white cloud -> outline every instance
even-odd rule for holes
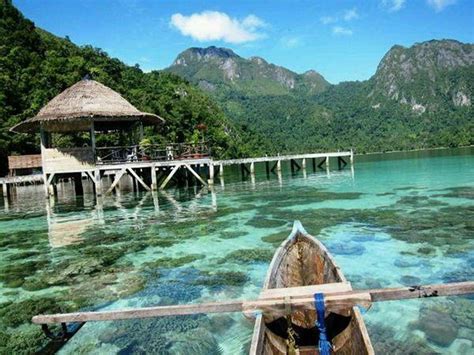
[[[354,19],[358,19],[359,17],[359,15],[356,8],[352,8],[354,9],[346,10],[344,13],[343,19],[346,21],[349,21]]]
[[[296,36],[285,36],[281,38],[280,41],[283,47],[288,48],[294,48],[300,46],[302,43],[302,41],[300,37]]]
[[[428,5],[429,5],[434,8],[436,12],[440,12],[441,11],[448,6],[452,5],[456,3],[456,0],[427,0]]]
[[[337,17],[331,16],[324,16],[320,18],[321,23],[325,25],[337,22]]]
[[[351,36],[353,33],[353,31],[349,29],[345,28],[341,26],[334,26],[332,29],[332,31],[334,35],[338,35]]]
[[[382,0],[382,4],[391,12],[396,12],[400,10],[404,7],[406,0]]]
[[[191,14],[190,16],[185,16],[179,13],[172,14],[170,24],[179,30],[183,35],[192,37],[194,39],[202,42],[220,40],[230,43],[243,43],[257,40],[265,36],[257,30],[266,26],[265,22],[256,16],[252,14],[241,20],[231,17],[225,13],[214,11],[203,11],[205,12]]]

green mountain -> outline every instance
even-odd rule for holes
[[[40,108],[56,95],[88,74],[97,80],[117,91],[133,104],[141,110],[158,114],[166,119],[166,124],[158,133],[152,130],[144,132],[153,142],[160,143],[167,141],[179,142],[196,140],[200,134],[195,127],[203,122],[207,127],[206,137],[216,156],[231,157],[241,154],[244,145],[239,140],[239,133],[215,102],[204,92],[181,78],[169,72],[153,71],[145,74],[138,66],[128,66],[99,49],[88,46],[79,47],[67,39],[62,39],[35,27],[34,23],[25,18],[12,4],[10,0],[0,0],[0,176],[6,172],[7,155],[17,153],[21,154],[38,152],[39,141],[37,136],[9,132],[9,128],[21,121],[36,114]]]
[[[230,50],[216,47],[188,49],[179,55],[169,70],[198,85],[209,92],[220,104],[229,117],[245,131],[253,132],[247,138],[256,154],[284,152],[298,152],[355,148],[359,152],[400,150],[447,146],[457,146],[474,144],[473,112],[472,107],[474,88],[473,45],[450,40],[434,40],[414,45],[409,48],[395,46],[385,55],[372,78],[362,82],[346,82],[330,86],[321,75],[311,71],[300,76],[284,68],[273,65],[260,58],[243,59]],[[258,136],[258,144],[252,140]],[[256,71],[257,63],[262,69]]]
[[[392,47],[380,63],[374,76],[371,80],[373,88],[369,95],[373,103],[377,105],[376,101],[388,98],[404,105],[408,105],[416,112],[434,111],[448,107],[471,106],[474,89],[473,71],[474,61],[474,45],[451,40],[431,41],[420,43],[408,48],[397,46]]]
[[[303,74],[297,74],[283,67],[272,64],[259,57],[252,57],[248,59],[242,58],[229,49],[211,46],[207,48],[190,48],[181,53],[167,70],[179,75],[196,84],[200,87],[217,95],[240,92],[246,95],[266,95],[315,94],[324,90],[329,84],[321,75],[314,71],[309,71]]]

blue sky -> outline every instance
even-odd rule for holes
[[[260,56],[271,62],[298,72],[314,69],[332,83],[349,80],[364,80],[373,75],[379,62],[385,53],[395,44],[407,46],[426,40],[447,38],[474,43],[474,0],[380,0],[350,1],[340,0],[322,1],[312,0],[238,1],[222,0],[218,1],[172,0],[13,0],[15,5],[38,26],[62,37],[68,35],[75,44],[89,44],[99,47],[128,64],[138,64],[146,71],[168,67],[181,51],[192,46],[204,47],[212,45],[230,48],[243,57]]]

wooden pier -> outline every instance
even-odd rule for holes
[[[14,176],[0,179],[4,198],[11,196],[11,192],[17,185],[43,183],[46,198],[57,195],[57,185],[64,180],[73,180],[76,195],[82,195],[84,190],[83,183],[87,181],[92,184],[95,195],[99,196],[120,192],[125,175],[131,183],[131,189],[135,191],[154,191],[168,187],[171,183],[189,185],[197,184],[205,186],[214,184],[216,173],[222,179],[225,166],[240,166],[243,178],[249,177],[255,182],[255,168],[258,163],[264,165],[268,177],[273,173],[281,177],[282,162],[289,162],[292,173],[302,169],[305,174],[309,164],[314,172],[318,169],[329,170],[331,158],[337,162],[338,169],[342,169],[345,165],[354,163],[354,156],[352,151],[271,156],[225,160],[215,160],[210,157],[154,161],[134,161],[105,164],[97,162],[93,164],[89,163],[81,167],[76,163],[69,168],[63,165],[60,170],[56,164],[44,167],[43,175]]]
[[[307,163],[311,162],[314,172],[318,168],[329,170],[330,159],[336,160],[340,170],[349,162],[353,164],[353,151],[322,153],[268,156],[263,157],[227,160],[214,160],[205,139],[205,125],[199,124],[194,128],[203,132],[199,142],[188,143],[166,142],[160,145],[149,138],[144,139],[144,126],[147,125],[149,130],[157,132],[165,123],[164,119],[155,114],[140,111],[116,92],[100,83],[86,77],[52,99],[34,116],[23,121],[12,127],[11,131],[19,133],[40,133],[41,155],[15,156],[9,157],[10,175],[22,175],[41,169],[43,175],[11,176],[0,180],[3,195],[7,206],[9,196],[20,184],[43,182],[45,197],[58,196],[58,189],[64,182],[73,183],[76,196],[84,194],[84,181],[88,181],[88,187],[92,186],[94,194],[98,196],[115,193],[131,188],[135,191],[153,191],[164,189],[172,183],[179,185],[213,185],[216,171],[223,185],[224,166],[238,165],[244,178],[250,176],[252,182],[255,182],[255,164],[265,164],[267,176],[274,172],[281,183],[282,162],[290,162],[291,172],[302,170],[305,175]],[[71,134],[80,135],[81,141],[74,140],[74,146],[63,146],[54,138],[66,136]]]

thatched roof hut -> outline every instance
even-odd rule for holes
[[[28,119],[12,127],[11,131],[23,133],[37,131],[39,130],[40,124],[49,131],[55,131],[60,132],[88,130],[92,121],[97,129],[114,129],[131,123],[138,122],[154,125],[162,124],[165,120],[154,114],[142,112],[135,107],[126,100],[118,93],[104,85],[96,81],[88,79],[84,79],[70,87],[55,97],[47,104],[42,108],[36,116]]]

